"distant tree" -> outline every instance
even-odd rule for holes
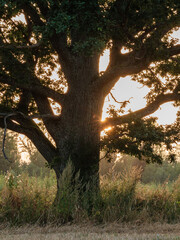
[[[112,154],[114,155],[107,159],[108,158],[103,158],[100,162],[100,174],[103,175],[107,175],[110,173],[117,175],[115,174],[120,174],[127,171],[131,171],[133,167],[134,168],[141,169],[142,171],[144,170],[146,166],[146,162],[144,161],[142,161],[135,157],[134,156],[124,155],[116,156],[118,155]]]
[[[72,0],[0,0],[0,83],[1,97],[0,112],[7,115],[7,125],[9,129],[27,136],[33,143],[56,173],[57,179],[59,179],[69,160],[73,163],[75,172],[80,171],[80,178],[82,183],[86,183],[93,177],[99,174],[100,132],[109,127],[113,128],[105,137],[102,144],[108,152],[118,151],[151,161],[162,162],[162,157],[153,151],[155,145],[165,144],[171,150],[172,143],[179,140],[179,120],[172,126],[163,127],[157,125],[155,119],[145,117],[153,113],[164,103],[172,101],[178,106],[180,98],[179,61],[180,46],[175,40],[170,38],[171,33],[179,27],[180,23],[179,15],[180,5],[180,0]],[[120,78],[131,75],[133,80],[139,82],[144,86],[149,87],[150,91],[147,97],[147,106],[135,112],[124,113],[125,101],[121,106],[119,112],[111,110],[109,119],[101,123],[102,111],[105,97],[109,94],[113,86]],[[99,72],[99,59],[106,48],[110,49],[110,60],[107,69],[103,72]],[[57,116],[53,113],[52,106],[55,102],[60,105]],[[49,139],[39,124],[43,124],[50,136]],[[0,126],[4,128],[4,121],[1,117]],[[25,22],[19,20],[18,16],[24,16]],[[57,68],[56,77],[51,74]],[[60,182],[58,181],[58,192],[60,191]],[[33,121],[33,118],[39,118],[38,122]],[[124,48],[127,52],[123,53]]]
[[[46,162],[42,155],[41,155],[29,139],[22,139],[21,138],[20,143],[21,152],[28,153],[28,157],[27,161],[29,161],[34,164],[40,167],[43,167],[44,166]]]
[[[25,171],[31,176],[39,176],[44,177],[50,173],[50,169],[47,166],[46,161],[43,157],[35,147],[29,139],[21,139],[19,143],[21,153],[25,153],[28,154],[27,157],[27,161],[23,161],[23,162],[21,165],[19,170],[16,171],[19,172]]]
[[[151,183],[162,184],[166,182],[170,182],[171,183],[177,180],[180,175],[180,162],[172,163],[170,163],[166,161],[164,161],[162,165],[157,164],[157,163],[152,164],[147,164],[143,173],[142,174],[142,182],[146,184]]]

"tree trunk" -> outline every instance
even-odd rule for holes
[[[68,162],[70,160],[74,168],[74,175],[79,172],[79,178],[82,184],[84,185],[88,183],[93,179],[93,183],[95,184],[98,189],[99,185],[99,165],[100,143],[100,125],[104,100],[104,96],[99,92],[95,90],[91,90],[88,86],[92,79],[95,74],[97,74],[97,68],[96,71],[92,71],[91,61],[86,61],[84,60],[82,65],[78,61],[78,67],[76,64],[74,74],[72,73],[74,77],[72,87],[70,87],[68,94],[68,100],[63,106],[59,128],[57,128],[56,144],[59,152],[59,157],[55,161],[53,167],[56,173],[57,179],[57,186],[58,188],[57,197],[60,192],[61,184],[59,181],[59,179]]]

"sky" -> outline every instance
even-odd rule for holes
[[[120,102],[125,101],[130,99],[130,104],[127,105],[127,112],[130,108],[133,111],[135,111],[142,108],[146,106],[146,99],[144,98],[147,94],[149,90],[147,87],[144,87],[140,84],[136,82],[132,81],[130,76],[128,76],[124,78],[120,78],[111,91],[116,100]],[[178,108],[174,107],[172,102],[168,102],[170,103],[163,104],[154,114],[150,115],[158,118],[157,122],[160,124],[171,124],[175,121]],[[114,101],[110,94],[106,97],[103,110],[102,120],[104,120],[108,115],[107,116],[107,111],[110,105],[114,105],[117,109],[121,105]],[[105,71],[109,61],[109,51],[107,50],[106,49],[103,55],[100,60],[100,65],[99,67],[100,71]],[[179,30],[177,35],[176,33],[176,38],[177,36],[179,37],[180,32]]]

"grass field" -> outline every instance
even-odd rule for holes
[[[25,226],[21,228],[12,228],[1,226],[0,237],[1,240],[62,240],[108,240],[180,240],[180,224],[168,225],[170,224],[159,224],[154,224],[137,225],[127,224],[112,224],[93,226],[92,224],[70,225],[66,225],[57,227],[47,226],[43,228],[38,227],[34,226]]]
[[[180,177],[174,182],[170,184],[166,182],[161,185],[145,185],[140,182],[140,172],[133,169],[129,172],[124,173],[119,176],[108,176],[101,179],[101,192],[97,191],[92,187],[87,189],[83,193],[80,191],[78,179],[76,185],[71,186],[71,177],[72,172],[67,169],[66,173],[62,176],[61,183],[61,193],[58,204],[54,207],[53,202],[56,192],[56,181],[54,175],[50,175],[46,177],[31,177],[24,173],[18,176],[11,174],[4,176],[0,176],[0,223],[18,227],[28,224],[37,226],[64,224],[70,222],[74,224],[78,224],[84,222],[92,222],[96,224],[129,223],[134,223],[136,226],[144,224],[151,224],[155,222],[164,223],[171,223],[175,224],[180,222]],[[158,229],[157,234],[161,233]],[[94,234],[93,231],[88,234]],[[78,233],[83,234],[80,230]]]

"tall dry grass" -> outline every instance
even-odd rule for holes
[[[56,183],[54,174],[52,173],[47,177],[29,177],[26,173],[19,176],[11,173],[5,176],[0,176],[0,185],[1,189],[0,200],[0,222],[7,222],[13,225],[21,225],[26,223],[35,224],[59,223],[74,222],[93,221],[101,223],[120,222],[133,222],[137,223],[152,222],[163,222],[174,223],[180,221],[180,178],[170,186],[166,182],[162,185],[151,186],[145,185],[140,182],[141,176],[141,170],[134,168],[120,174],[116,174],[112,173],[101,179],[101,191],[97,193],[96,189],[90,188],[87,184],[86,189],[82,194],[81,185],[77,174],[75,184],[71,185],[73,173],[73,168],[70,163],[68,167],[64,172],[61,178],[61,192],[59,198],[58,204],[53,205],[56,192]],[[91,196],[91,202],[88,200]]]

